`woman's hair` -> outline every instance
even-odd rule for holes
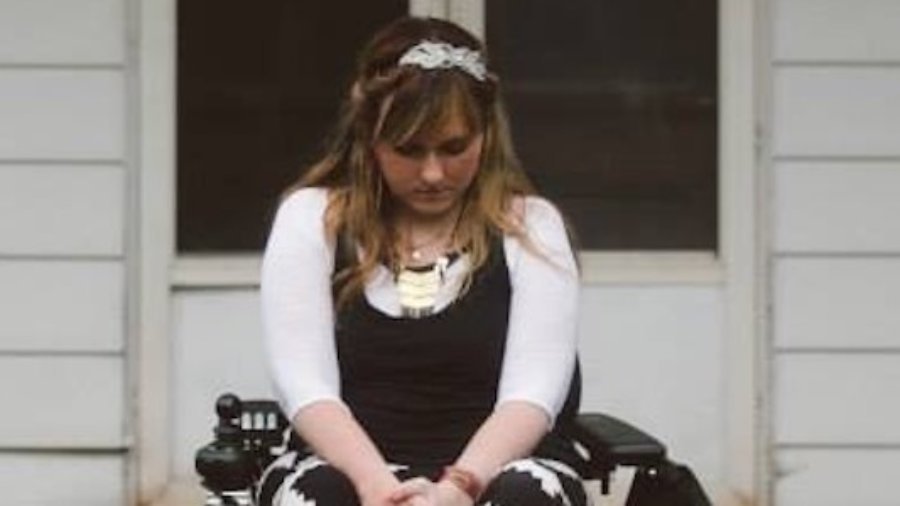
[[[470,133],[483,133],[484,138],[479,168],[473,181],[463,197],[462,209],[454,236],[454,244],[468,251],[470,260],[469,283],[474,272],[487,261],[492,237],[502,233],[511,234],[529,242],[521,223],[521,213],[512,212],[514,197],[533,194],[532,185],[520,167],[512,146],[505,110],[501,102],[497,77],[488,71],[482,79],[459,65],[429,70],[417,65],[398,65],[398,60],[412,47],[426,40],[476,51],[486,63],[485,47],[478,39],[457,25],[441,19],[408,17],[396,20],[376,33],[362,51],[335,130],[325,153],[287,193],[304,186],[328,187],[330,197],[325,216],[326,232],[334,240],[339,233],[361,248],[362,257],[336,275],[342,287],[338,295],[338,307],[361,292],[367,279],[381,261],[395,268],[398,263],[395,232],[391,225],[392,201],[373,154],[374,143],[382,141],[398,146],[419,135],[437,133],[450,119],[461,118]]]

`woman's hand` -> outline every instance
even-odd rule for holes
[[[474,501],[469,495],[452,483],[448,481],[440,481],[434,486],[438,500],[438,504],[442,506],[474,506]]]
[[[416,477],[401,483],[390,496],[391,501],[397,506],[473,506],[474,502],[466,493],[448,481],[433,482],[423,477]]]
[[[395,506],[398,504],[392,499],[393,493],[402,485],[395,477],[394,479],[382,479],[370,481],[359,486],[356,491],[360,499],[361,506]],[[389,476],[393,478],[393,474]]]

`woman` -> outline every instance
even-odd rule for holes
[[[554,429],[577,409],[577,387],[573,382],[578,274],[562,218],[553,206],[536,195],[517,163],[511,147],[496,77],[486,69],[484,48],[476,38],[451,22],[433,19],[402,18],[379,31],[364,50],[329,152],[286,194],[275,219],[262,264],[262,302],[268,357],[284,411],[306,445],[279,458],[264,474],[260,502],[281,505],[500,505],[585,504],[580,480],[566,463],[574,458],[572,446]]]

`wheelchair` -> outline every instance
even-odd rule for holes
[[[652,436],[621,420],[602,413],[580,413],[573,422],[561,428],[575,445],[583,459],[575,469],[584,480],[598,481],[601,495],[609,495],[612,475],[620,467],[635,467],[636,473],[625,506],[712,506],[689,467],[668,459],[666,447]],[[256,485],[264,469],[287,448],[288,421],[281,412],[277,402],[270,400],[243,400],[231,393],[219,396],[215,407],[219,422],[214,430],[215,440],[196,451],[195,466],[208,493],[204,506],[255,506]]]

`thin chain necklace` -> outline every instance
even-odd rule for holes
[[[433,234],[417,244],[412,240],[411,226],[407,228],[407,233],[405,234],[403,247],[400,255],[401,261],[408,258],[413,265],[420,265],[426,263],[430,260],[436,260],[447,252],[455,237],[461,213],[457,213],[453,221],[452,226],[440,229],[437,233]]]
[[[418,244],[410,242],[405,248],[409,258],[415,264],[420,264],[425,263],[426,259],[430,257],[441,256],[434,253],[437,252],[444,252],[447,248],[452,238],[452,234],[448,234],[445,230],[430,238]]]

